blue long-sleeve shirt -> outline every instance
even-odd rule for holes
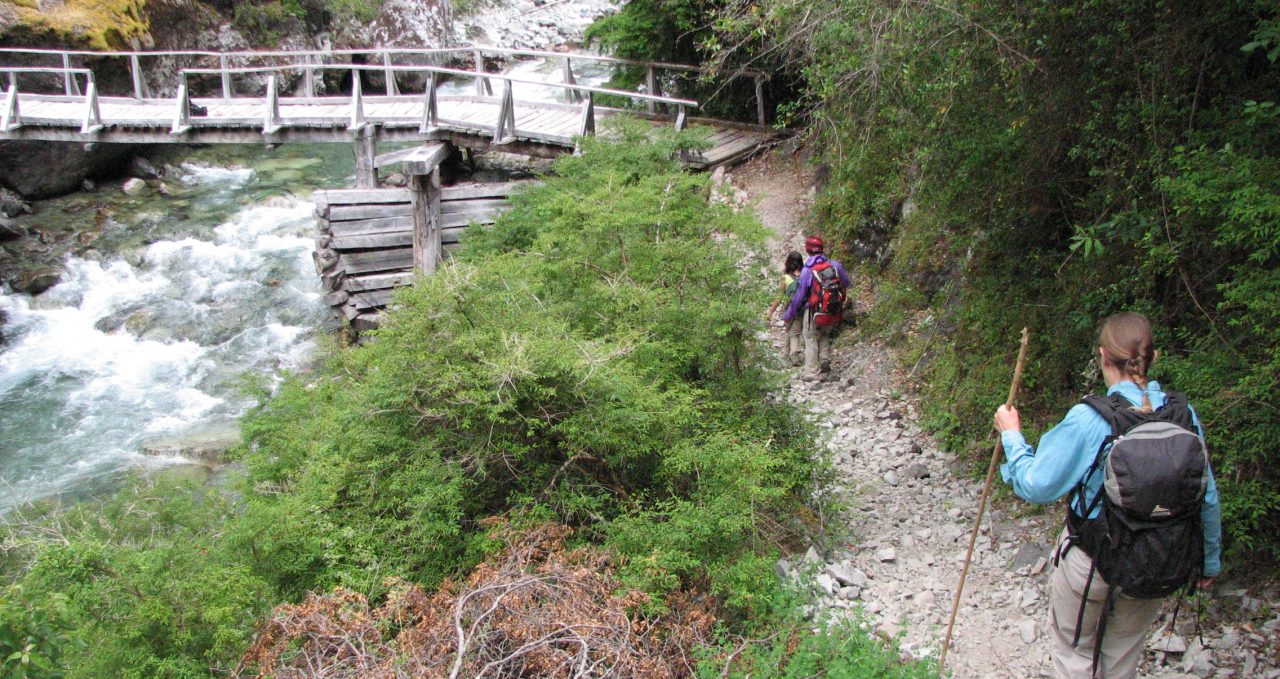
[[[1001,437],[1007,460],[1001,467],[1002,477],[1020,497],[1034,503],[1052,502],[1070,493],[1088,470],[1105,438],[1112,433],[1110,424],[1090,406],[1082,403],[1073,407],[1061,422],[1041,437],[1037,451],[1033,450],[1020,431],[1009,430],[1002,432]],[[1203,577],[1215,577],[1220,573],[1221,533],[1219,498],[1211,469],[1207,469],[1208,481],[1201,512],[1204,541]],[[1124,380],[1110,387],[1108,395],[1118,392],[1135,405],[1142,403],[1142,390],[1133,381]],[[1158,408],[1165,403],[1165,394],[1156,381],[1150,381],[1146,392],[1153,407]],[[1091,502],[1101,488],[1103,475],[1095,472],[1086,482],[1086,501]],[[1204,436],[1198,417],[1192,408],[1193,423],[1202,440]]]
[[[830,261],[840,279],[843,287],[847,288],[851,286],[851,280],[844,268],[838,261],[830,260],[821,253],[810,257],[805,263],[799,278],[796,290],[783,316],[783,321],[790,321],[805,307],[811,290],[813,279],[812,266],[824,261]]]

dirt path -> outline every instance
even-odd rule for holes
[[[981,481],[970,478],[961,462],[941,448],[922,431],[908,376],[898,369],[888,347],[848,331],[834,345],[832,374],[822,382],[791,381],[790,399],[824,415],[824,440],[838,475],[835,491],[844,497],[850,509],[835,533],[848,536],[822,554],[813,549],[802,558],[816,566],[816,603],[839,616],[860,608],[881,634],[900,638],[904,652],[916,657],[938,656],[981,493]],[[1059,506],[1036,507],[1010,498],[988,507],[976,545],[947,658],[947,670],[962,678],[1050,677],[1046,624],[1046,587],[1051,546],[1060,526]],[[1280,677],[1280,620],[1275,591],[1268,598],[1226,586],[1206,605],[1216,623],[1196,633],[1197,615],[1182,612],[1172,639],[1155,632],[1152,640],[1169,646],[1170,653],[1148,649],[1140,678],[1243,677],[1273,679]],[[729,172],[724,179],[737,189],[737,202],[753,205],[762,222],[779,236],[771,246],[771,260],[780,264],[787,250],[800,249],[803,228],[812,204],[811,174],[798,155],[775,150]],[[781,329],[771,327],[772,340],[781,353]]]

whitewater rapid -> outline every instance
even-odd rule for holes
[[[312,262],[313,205],[295,197],[278,197],[233,210],[231,217],[216,225],[192,225],[185,237],[159,240],[136,252],[93,259],[67,258],[61,282],[39,297],[0,293],[7,342],[0,349],[0,513],[30,501],[53,496],[78,497],[104,489],[131,470],[190,464],[181,456],[144,454],[147,443],[228,427],[253,404],[240,388],[245,374],[275,377],[282,370],[302,366],[312,353],[316,333],[327,317]],[[256,180],[253,169],[183,165],[180,183],[206,200],[225,200]]]

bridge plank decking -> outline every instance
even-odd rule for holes
[[[284,141],[317,142],[350,141],[353,107],[351,100],[279,97],[275,133],[262,133],[269,113],[266,98],[199,98],[190,100],[197,114],[187,119],[191,128],[180,135],[171,132],[178,110],[177,99],[98,98],[98,114],[104,129],[90,134],[79,134],[88,110],[84,98],[18,93],[19,126],[0,132],[0,139],[38,139],[148,143],[217,142],[235,143],[272,142],[278,137],[287,137]],[[439,138],[442,131],[477,137],[492,137],[497,127],[501,97],[439,97],[437,122],[425,133],[421,130],[426,104],[424,95],[365,97],[362,102],[364,123],[381,126],[396,141]],[[572,149],[583,116],[578,106],[533,102],[517,102],[514,129],[507,131],[512,139],[534,145]],[[709,129],[710,148],[690,156],[688,162],[695,167],[706,167],[731,162],[778,137],[778,132],[772,128],[693,118],[692,124]],[[597,122],[622,111],[603,107],[595,107]],[[672,116],[647,116],[657,124],[671,124]],[[7,104],[0,98],[0,116],[4,116]]]

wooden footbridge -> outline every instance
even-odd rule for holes
[[[438,167],[454,146],[547,157],[574,151],[577,138],[594,134],[601,119],[623,112],[682,130],[693,123],[708,128],[708,148],[683,158],[691,167],[707,168],[736,161],[778,138],[778,131],[765,125],[764,75],[747,71],[726,75],[754,79],[756,125],[693,117],[699,102],[661,94],[678,79],[705,76],[696,66],[619,59],[591,54],[511,50],[471,46],[465,48],[340,50],[301,52],[98,52],[0,48],[0,76],[8,78],[0,109],[0,140],[40,140],[98,144],[352,143],[356,158],[356,188],[315,194],[321,228],[315,260],[334,313],[358,328],[372,326],[392,287],[406,283],[415,271],[432,272],[462,227],[490,222],[504,209],[508,187],[441,187]],[[590,62],[642,70],[647,75],[642,92],[578,84],[574,66]],[[517,76],[495,66],[531,58],[561,61],[558,83]],[[399,163],[411,182],[408,189],[378,189],[378,169]],[[473,82],[474,94],[439,94],[445,80]],[[421,142],[419,147],[378,155],[379,142]]]
[[[303,52],[104,52],[0,49],[0,75],[8,79],[0,110],[0,140],[23,139],[93,143],[277,143],[358,142],[357,171],[369,172],[378,142],[445,141],[471,148],[502,146],[509,152],[546,157],[573,150],[575,136],[593,134],[601,119],[624,111],[679,128],[695,123],[710,128],[710,148],[687,159],[693,166],[708,167],[736,160],[776,137],[776,130],[765,126],[764,76],[753,71],[733,75],[755,79],[757,125],[691,117],[699,102],[662,95],[663,84],[702,74],[697,67],[620,59],[589,54],[510,50],[471,46],[463,48],[346,50]],[[578,85],[574,67],[589,62],[645,70],[644,92]],[[511,63],[528,57],[561,61],[560,82],[533,80],[498,71],[494,58]],[[438,95],[441,81],[473,80],[474,95]],[[324,84],[337,81],[350,91],[328,92]],[[598,104],[602,98],[629,104],[629,109]],[[470,70],[437,65],[471,60]],[[413,81],[420,91],[407,93],[401,83]],[[380,83],[380,92],[366,91],[368,82]]]

